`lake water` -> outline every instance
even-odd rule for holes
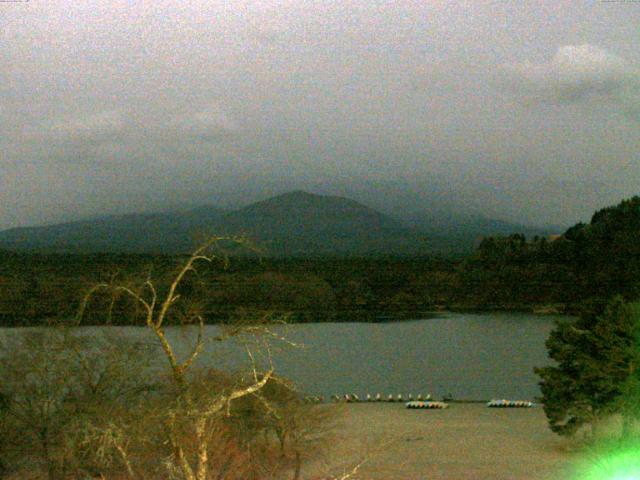
[[[494,398],[534,399],[539,393],[538,378],[532,371],[533,367],[550,364],[544,344],[556,317],[514,313],[496,313],[478,314],[444,313],[429,319],[386,323],[325,323],[288,325],[277,330],[290,340],[304,346],[279,348],[273,352],[273,360],[277,373],[295,381],[302,391],[327,397],[332,394],[356,393],[362,397],[369,393],[414,395],[430,393],[435,399],[450,394],[455,398],[484,400]],[[247,358],[244,348],[236,343],[209,342],[199,361],[218,368],[237,368]],[[169,338],[181,347],[177,350],[185,353],[195,332],[192,327],[167,329]],[[129,336],[146,337],[150,333],[141,327],[118,327]],[[207,326],[207,335],[218,335],[218,326]],[[103,327],[85,327],[87,333]]]
[[[549,361],[544,343],[553,325],[553,317],[508,313],[492,314],[446,314],[424,320],[374,324],[359,323],[303,324],[290,326],[287,335],[291,340],[305,344],[306,348],[288,350],[285,355],[276,355],[275,364],[279,373],[296,381],[306,391],[327,396],[333,393],[356,393],[361,396],[372,393],[413,395],[431,393],[435,399],[451,393],[454,398],[475,399],[487,399],[497,397],[532,399],[539,394],[538,378],[532,371],[533,367],[547,365]]]

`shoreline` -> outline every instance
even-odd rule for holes
[[[337,320],[334,312],[329,320],[290,321],[285,323],[289,325],[318,324],[341,324],[346,323],[369,324],[387,324],[436,319],[445,314],[468,314],[472,315],[495,314],[528,314],[541,317],[570,315],[565,308],[560,309],[544,306],[531,306],[525,307],[519,306],[492,308],[455,306],[447,309],[423,310],[401,312],[399,316],[392,317],[382,312],[372,313],[375,317],[367,319],[357,317],[346,320]],[[30,322],[8,322],[8,324],[0,323],[0,328],[12,328],[53,327],[63,326],[104,327],[110,326],[121,327],[138,327],[147,328],[144,323],[122,323],[114,322],[106,323],[82,322],[78,324],[76,320],[50,319],[43,319],[42,321]],[[205,321],[205,325],[215,326],[228,323],[225,318],[220,318],[215,321]],[[182,327],[190,325],[184,325],[168,323],[166,327]]]

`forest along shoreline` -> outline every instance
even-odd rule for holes
[[[452,260],[424,257],[348,258],[259,258],[239,257],[230,259],[228,269],[216,264],[200,266],[198,279],[189,279],[181,288],[180,295],[191,301],[197,301],[207,324],[261,318],[264,314],[284,316],[288,322],[384,322],[428,318],[435,313],[447,311],[468,313],[498,311],[550,314],[573,314],[593,292],[588,286],[578,292],[575,285],[586,285],[571,274],[555,275],[549,265],[540,273],[532,276],[531,264],[506,254],[502,257],[503,265],[487,259],[487,251],[499,245],[508,251],[517,250],[520,256],[527,257],[547,244],[540,241],[529,241],[518,236],[501,239],[491,239],[482,243],[474,255],[464,260]],[[52,321],[73,318],[84,293],[96,283],[138,278],[152,270],[163,288],[182,257],[175,255],[125,254],[49,254],[0,251],[0,326],[46,325]],[[104,295],[95,299],[83,323],[94,325],[107,324],[128,325],[139,323],[141,314],[133,302],[121,298],[109,309],[110,299]],[[514,261],[522,265],[515,268],[510,265]],[[554,277],[552,282],[539,277]]]

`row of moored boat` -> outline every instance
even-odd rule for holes
[[[406,408],[415,409],[442,409],[448,407],[448,402],[444,402],[432,401],[430,393],[425,396],[420,394],[414,399],[412,394],[408,395],[407,400],[405,400],[402,394],[394,395],[390,394],[385,397],[379,393],[374,396],[367,394],[365,398],[361,399],[356,393],[344,394],[341,396],[335,394],[331,396],[331,401],[336,402],[354,403],[363,402],[390,402],[405,403]],[[520,400],[494,399],[486,403],[486,406],[492,408],[530,408],[534,406],[533,402]],[[319,396],[305,398],[308,403],[324,403],[324,397]]]
[[[487,406],[491,408],[529,408],[533,407],[533,403],[529,401],[517,400],[512,400],[500,399],[498,400],[492,400],[487,402]]]
[[[408,401],[414,401],[414,398],[412,394],[408,394],[407,400],[405,400],[402,394],[398,394],[397,396],[390,394],[385,397],[379,393],[374,396],[367,394],[365,398],[361,399],[357,394],[353,393],[354,394],[345,394],[341,396],[333,394],[331,398],[333,402],[345,402],[349,403],[366,402],[397,402],[401,403]],[[427,401],[431,400],[431,394],[424,396],[420,393],[415,399],[417,401]]]
[[[447,403],[438,401],[410,401],[405,403],[406,408],[411,409],[445,409],[449,406]]]

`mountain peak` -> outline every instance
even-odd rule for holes
[[[344,207],[359,207],[363,209],[369,208],[349,198],[336,196],[315,194],[302,190],[295,190],[277,195],[244,207],[244,209],[267,208],[328,208],[339,206]]]
[[[512,225],[484,219],[418,218],[409,226],[394,218],[347,197],[316,194],[301,190],[293,190],[237,209],[224,211],[210,206],[204,206],[186,211],[104,217],[78,222],[0,232],[0,248],[20,250],[69,252],[112,252],[183,253],[191,251],[194,246],[194,235],[204,232],[210,232],[220,235],[246,235],[272,255],[328,255],[411,254],[471,250],[478,237],[504,232],[513,233]],[[523,231],[519,226],[515,231]]]
[[[293,197],[322,197],[322,195],[316,194],[302,190],[293,190],[293,191],[282,193],[284,194],[277,195],[272,198]]]
[[[301,201],[299,202],[319,201],[324,198],[326,198],[325,196],[308,192],[303,190],[295,190],[276,195],[268,198],[264,200],[256,203],[268,203],[294,202]]]

